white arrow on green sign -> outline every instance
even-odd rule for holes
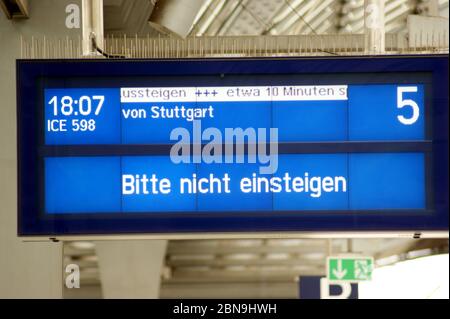
[[[327,257],[327,277],[329,281],[339,281],[352,282],[369,281],[372,277],[372,273],[374,265],[374,261],[372,257],[361,257],[340,256],[336,257]]]

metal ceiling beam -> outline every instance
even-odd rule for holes
[[[174,270],[170,279],[165,280],[165,282],[191,283],[196,282],[208,282],[212,283],[217,282],[256,282],[292,281],[300,275],[325,275],[325,267],[318,267],[316,268],[310,268],[302,270],[291,270],[293,269],[275,270],[270,271],[259,269],[236,270],[214,269],[204,271]]]
[[[206,0],[200,9],[197,15],[189,32],[189,35],[196,35],[197,33],[198,27],[202,25],[207,20],[210,15],[212,11],[212,9],[215,5],[216,4],[216,0]]]
[[[221,0],[216,0],[217,4],[215,9],[212,13],[207,22],[201,27],[201,31],[196,34],[200,36],[205,35],[209,36],[218,34],[219,31],[227,21],[234,21],[232,15],[236,7],[242,0],[227,1]]]
[[[324,256],[318,260],[312,260],[304,258],[299,258],[275,259],[260,258],[248,259],[233,259],[215,258],[208,260],[174,260],[170,259],[166,260],[166,265],[172,267],[179,268],[189,266],[204,266],[215,267],[238,266],[277,266],[275,265],[290,266],[303,265],[312,266],[310,265],[322,266],[325,262],[325,253]]]
[[[336,12],[330,8],[334,1],[330,0],[329,1],[325,1],[318,7],[314,10],[310,12],[304,17],[304,21],[299,21],[299,26],[293,28],[293,34],[318,34],[316,28],[333,14]]]
[[[235,0],[234,4],[230,12],[227,16],[222,22],[220,26],[215,34],[221,36],[226,34],[236,21],[242,12],[244,7],[248,2],[248,0]]]
[[[327,250],[326,243],[316,244],[311,243],[311,244],[299,246],[275,246],[261,245],[248,247],[233,245],[219,245],[215,246],[197,245],[194,243],[190,244],[178,245],[171,242],[168,248],[168,255],[181,255],[204,254],[229,254],[250,253],[259,254],[275,252],[280,253],[294,253],[298,254],[313,253],[326,253]],[[340,251],[342,246],[339,244],[333,244],[333,251]]]
[[[304,23],[305,15],[316,6],[320,5],[321,0],[310,0],[299,3],[298,8],[288,4],[288,8],[290,9],[290,12],[286,18],[282,19],[278,22],[274,22],[272,29],[278,34],[284,34],[285,31],[290,29],[293,25],[297,25],[299,23]],[[285,0],[288,1],[290,0]],[[281,18],[276,18],[279,19]]]

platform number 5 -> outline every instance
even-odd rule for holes
[[[397,87],[397,108],[402,109],[400,108],[409,107],[412,109],[412,117],[406,117],[402,115],[398,115],[397,118],[399,122],[405,125],[411,125],[417,122],[419,118],[419,114],[420,110],[418,104],[414,101],[410,99],[403,99],[403,93],[414,93],[418,90],[417,86],[410,86],[406,87]]]

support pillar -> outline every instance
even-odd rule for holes
[[[161,274],[166,251],[167,241],[163,240],[131,240],[127,241],[101,241],[95,242],[99,265],[103,296],[105,298],[158,298],[160,289]]]
[[[17,202],[18,198],[17,171],[17,163],[16,114],[17,108],[15,59],[21,58],[21,36],[26,38],[46,36],[50,38],[67,37],[75,39],[81,35],[80,29],[66,24],[66,18],[70,20],[73,13],[70,8],[79,8],[82,0],[40,0],[28,2],[29,19],[9,20],[0,11],[0,95],[1,99],[0,112],[0,258],[0,298],[62,298],[64,278],[63,267],[62,244],[48,241],[36,242],[24,242],[22,238],[17,238]]]
[[[364,0],[364,23],[365,45],[365,54],[381,54],[385,52],[385,39],[384,4],[385,0]]]
[[[99,55],[93,45],[92,40],[94,38],[96,43],[99,48],[103,49],[104,28],[103,17],[103,0],[82,0],[82,23],[83,55]]]

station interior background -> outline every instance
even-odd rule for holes
[[[17,222],[15,60],[19,58],[105,58],[93,49],[87,31],[97,30],[97,46],[108,54],[128,57],[155,58],[270,56],[310,56],[421,53],[425,54],[448,53],[448,0],[384,0],[384,52],[367,52],[364,21],[364,0],[217,0],[159,1],[160,9],[154,11],[154,0],[92,0],[90,7],[96,19],[77,21],[69,17],[78,7],[82,16],[88,1],[76,0],[70,1],[32,0],[24,1],[2,0],[0,16],[0,291],[0,297],[103,298],[120,297],[159,298],[298,298],[298,279],[305,275],[325,275],[325,260],[328,255],[343,253],[360,253],[375,257],[376,265],[373,282],[360,285],[360,298],[448,298],[448,238],[437,239],[387,238],[328,239],[286,238],[197,239],[108,241],[79,240],[61,243],[43,242],[24,242],[16,236]],[[65,266],[75,264],[80,266],[81,288],[69,289],[64,286]],[[429,259],[431,264],[419,264]]]

